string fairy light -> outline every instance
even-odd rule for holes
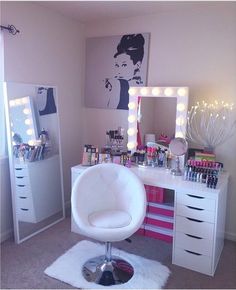
[[[197,102],[195,106],[192,106],[187,115],[187,125],[186,138],[196,144],[204,147],[214,151],[215,148],[225,142],[228,138],[232,136],[236,127],[236,114],[234,104],[229,104],[222,101],[220,102],[216,100],[214,102],[209,104],[205,101]]]

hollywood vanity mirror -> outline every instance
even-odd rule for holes
[[[6,122],[8,137],[8,147],[11,178],[12,200],[15,242],[19,243],[31,237],[54,224],[64,218],[64,212],[63,189],[61,163],[60,136],[59,130],[56,88],[52,86],[36,85],[20,83],[6,82],[4,85],[4,94],[6,113]]]
[[[143,135],[151,133],[155,134],[155,141],[157,141],[160,134],[163,133],[171,137],[185,137],[187,112],[188,106],[188,87],[131,87],[129,90],[129,97],[128,134],[128,141],[127,148],[133,152],[136,150],[137,142],[137,124],[139,121],[139,127],[142,143],[143,144],[145,143]]]

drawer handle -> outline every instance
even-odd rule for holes
[[[25,185],[16,185],[19,187],[25,187]]]
[[[21,196],[18,197],[21,199],[27,199],[27,197]]]
[[[15,168],[15,170],[19,170],[18,171],[23,169],[21,168]]]
[[[201,211],[205,209],[203,209],[199,208],[190,206],[187,206],[188,208]]]
[[[26,211],[28,211],[30,209],[22,208],[21,209],[21,210]]]
[[[191,251],[187,250],[184,250],[189,253],[197,256],[201,256],[201,254]]]
[[[194,195],[190,194],[187,194],[188,196],[199,199],[204,199],[204,197]]]
[[[203,223],[203,221],[191,218],[187,217],[186,217],[188,220],[201,223],[202,221]]]
[[[202,239],[202,238],[194,235],[186,234],[184,234],[192,238],[198,239]]]
[[[21,179],[25,177],[17,176],[16,178]]]

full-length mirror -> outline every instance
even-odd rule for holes
[[[19,243],[54,224],[64,218],[63,184],[62,179],[61,162],[58,115],[56,88],[52,86],[37,85],[9,82],[4,84],[4,91],[6,114],[6,120],[8,136],[8,147],[11,177],[12,198],[15,242]]]

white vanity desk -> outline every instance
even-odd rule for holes
[[[133,166],[130,168],[145,184],[174,190],[174,227],[173,236],[172,263],[193,270],[209,275],[213,276],[224,245],[225,218],[226,208],[227,188],[229,175],[226,173],[221,173],[216,189],[207,188],[206,184],[202,184],[183,180],[183,177],[175,176],[171,175],[169,171],[163,168],[144,168]],[[72,185],[78,175],[85,171],[86,167],[78,165],[71,168],[72,176]],[[72,218],[72,232],[79,232]]]

